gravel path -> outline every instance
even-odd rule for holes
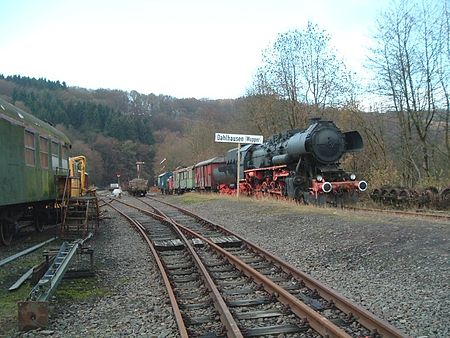
[[[94,250],[95,269],[97,273],[94,287],[102,290],[98,296],[72,302],[57,292],[56,301],[52,303],[51,316],[49,326],[45,329],[16,334],[23,337],[90,337],[176,337],[177,328],[172,316],[172,310],[157,268],[144,241],[118,213],[110,208],[106,208],[107,219],[101,221],[100,230],[90,244]],[[77,281],[64,280],[63,283],[77,283]]]
[[[403,332],[413,337],[450,337],[450,262],[449,257],[450,223],[446,221],[425,220],[416,218],[301,206],[286,202],[275,201],[226,198],[211,198],[199,203],[187,196],[166,196],[165,200],[178,204],[228,228],[278,256],[303,271],[308,273],[392,324]]]
[[[163,196],[162,198],[191,210],[238,233],[323,282],[394,325],[403,332],[414,337],[450,337],[449,243],[450,235],[450,222],[424,220],[411,218],[299,206],[286,202],[228,198],[187,194],[183,196]],[[97,272],[94,287],[104,291],[96,296],[81,300],[68,301],[59,294],[53,307],[49,328],[15,335],[26,337],[113,337],[132,336],[155,337],[176,337],[176,329],[171,310],[159,275],[143,241],[117,213],[108,208],[108,218],[102,221],[100,231],[92,242]],[[130,200],[125,196],[124,201]]]

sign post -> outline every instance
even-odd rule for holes
[[[240,143],[238,143],[237,154],[237,177],[236,181],[237,187],[236,185],[237,193],[237,197],[239,197],[240,191],[240,157]]]
[[[240,153],[241,143],[248,144],[263,144],[263,135],[251,135],[235,134],[215,133],[215,142],[228,143],[238,143],[237,150],[237,169],[236,173],[237,197],[239,197],[240,189],[240,167],[241,157]]]

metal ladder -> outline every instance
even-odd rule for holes
[[[61,281],[64,274],[67,269],[70,262],[77,250],[80,245],[81,241],[80,240],[70,243],[64,242],[60,248],[52,264],[44,275],[39,281],[37,285],[33,288],[31,292],[28,300],[33,301],[47,301],[56,290]]]
[[[64,274],[68,268],[71,261],[79,248],[81,248],[85,241],[92,237],[92,232],[84,239],[79,239],[70,243],[65,241],[61,246],[52,263],[47,271],[31,291],[26,301],[18,303],[18,324],[20,330],[28,330],[47,326],[49,315],[49,299],[56,291],[63,278]]]

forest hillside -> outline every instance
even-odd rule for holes
[[[297,102],[293,110],[292,101],[273,95],[250,92],[243,98],[224,100],[199,100],[194,98],[182,99],[164,95],[142,94],[135,91],[127,92],[119,90],[101,89],[93,90],[69,86],[64,82],[18,76],[0,76],[0,96],[22,109],[54,125],[68,135],[72,142],[71,155],[83,154],[87,156],[91,183],[102,188],[117,180],[117,174],[123,184],[136,176],[136,162],[145,162],[141,174],[151,182],[161,172],[181,166],[187,166],[215,156],[222,155],[234,145],[214,143],[214,132],[253,134],[262,135],[266,138],[293,127],[306,128],[309,118],[316,117],[332,120],[344,131],[358,130],[363,136],[365,146],[362,152],[345,157],[342,164],[344,168],[369,181],[372,188],[387,185],[415,187],[432,185],[440,188],[449,185],[448,111],[438,110],[428,128],[425,147],[419,129],[410,126],[406,141],[403,133],[406,126],[401,124],[398,112],[362,112],[355,103],[333,107],[325,107]],[[290,125],[292,116],[296,117],[297,123]]]

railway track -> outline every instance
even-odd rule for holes
[[[177,207],[152,199],[139,199],[146,207],[138,207],[118,201],[120,203],[139,210],[148,216],[139,221],[132,220],[141,224],[141,234],[150,234],[146,241],[152,245],[155,257],[161,260],[162,271],[174,289],[168,293],[177,298],[173,303],[175,314],[179,312],[188,336],[204,335],[237,337],[244,336],[248,337],[283,334],[287,336],[298,337],[324,336],[335,337],[401,337],[405,336],[389,324],[381,320],[315,280],[247,241],[215,224]]]
[[[388,214],[397,215],[409,216],[418,217],[429,219],[450,220],[450,214],[447,212],[442,212],[420,211],[397,210],[389,209],[374,208],[362,207],[345,207],[346,210],[360,211],[367,212],[372,212]]]
[[[157,220],[141,219],[128,220],[148,234],[144,236],[151,238],[152,245],[163,268],[162,272],[170,282],[168,288],[170,294],[176,295],[176,300],[173,304],[175,314],[178,314],[178,326],[182,337],[194,336],[217,337],[254,337],[272,334],[289,334],[306,332],[310,331],[310,327],[299,320],[292,312],[263,290],[253,281],[245,277],[241,272],[206,248],[197,240],[192,245],[190,240],[171,226],[163,217],[153,214]],[[233,299],[230,303],[226,304],[222,293]],[[236,245],[236,241],[228,239],[225,245]],[[309,332],[307,336],[312,337],[321,335]],[[265,325],[260,324],[261,319],[265,319]],[[238,326],[235,316],[240,321]]]

